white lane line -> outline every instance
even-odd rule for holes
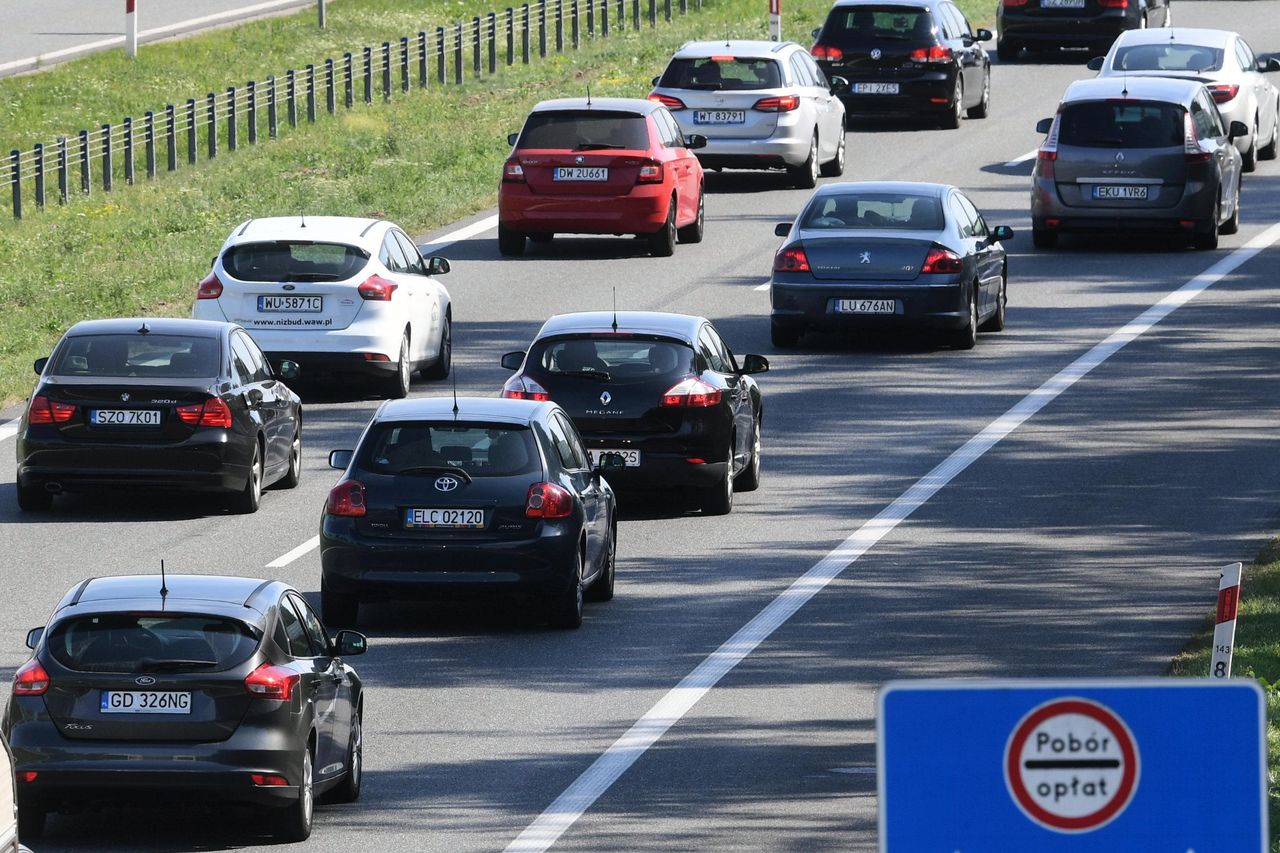
[[[1004,167],[1009,168],[1014,167],[1033,158],[1037,155],[1039,148],[1036,148],[1012,160],[1008,161],[1003,164]]]
[[[499,217],[495,214],[488,217],[444,235],[438,240],[418,247],[425,258],[452,244],[478,235],[497,227]]]
[[[3,441],[17,434],[21,418],[16,418],[0,425],[0,441]]]
[[[267,564],[265,568],[276,569],[284,567],[318,547],[319,543],[319,537],[317,535],[299,545],[288,552]]]
[[[951,481],[1022,424],[1129,343],[1147,332],[1164,318],[1280,239],[1280,224],[1275,224],[1158,302],[1063,369],[975,435],[805,573],[684,678],[585,770],[548,808],[507,846],[507,853],[540,853],[549,849],[620,776],[738,664],[813,597]]]

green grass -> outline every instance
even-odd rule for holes
[[[1276,538],[1265,548],[1253,564],[1246,567],[1242,583],[1232,667],[1233,675],[1255,677],[1265,688],[1268,722],[1267,728],[1269,805],[1272,851],[1280,851],[1280,538]],[[1212,649],[1213,618],[1210,614],[1204,627],[1172,662],[1171,675],[1202,677],[1209,674]]]

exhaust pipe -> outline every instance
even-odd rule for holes
[[[45,487],[46,491],[52,494],[58,494],[62,492],[63,488],[59,482],[46,482]]]

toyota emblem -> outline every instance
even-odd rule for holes
[[[130,395],[128,392],[120,393],[120,399],[122,402],[126,402],[130,399]]]
[[[144,675],[135,679],[135,684],[142,686],[150,686],[156,684],[156,680],[153,676]]]
[[[445,492],[450,492],[459,487],[460,483],[458,478],[451,476],[441,476],[435,482],[435,488],[440,491]]]
[[[882,55],[882,50],[878,49],[873,49],[870,53],[870,57],[875,60],[881,59]]]
[[[607,390],[601,393],[599,398],[602,405],[604,406],[608,406],[612,399],[611,395]]]

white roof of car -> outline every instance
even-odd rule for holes
[[[729,55],[739,58],[767,58],[779,56],[789,48],[800,48],[801,46],[793,42],[777,42],[762,40],[717,40],[713,41],[694,41],[685,43],[673,56],[677,59],[687,59],[704,58],[712,56]]]
[[[1230,31],[1212,29],[1176,27],[1178,28],[1161,28],[1126,31],[1120,34],[1117,43],[1126,46],[1157,43],[1182,44],[1225,49],[1237,34]]]
[[[225,243],[224,248],[238,244],[277,240],[329,242],[351,245],[368,250],[373,255],[378,254],[386,229],[394,224],[386,220],[373,218],[326,216],[287,216],[251,219],[236,226]]]

